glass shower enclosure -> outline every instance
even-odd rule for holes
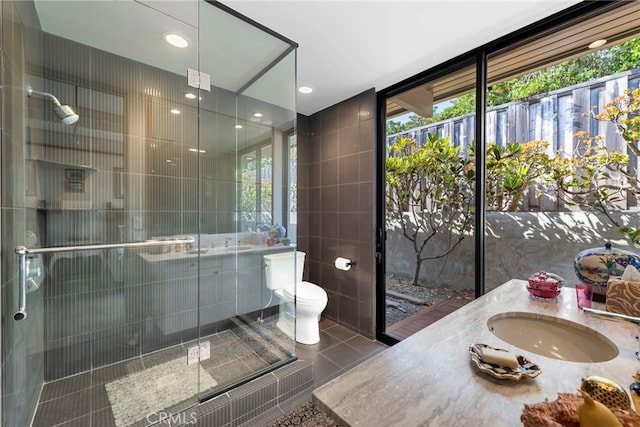
[[[2,200],[1,215],[2,255],[2,426],[49,426],[60,425],[107,426],[151,425],[295,359],[294,306],[266,288],[264,255],[295,250],[295,224],[291,224],[290,165],[296,163],[290,143],[295,132],[295,44],[215,2],[197,1],[2,1]]]

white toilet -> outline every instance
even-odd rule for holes
[[[280,329],[291,335],[292,323],[291,309],[286,306],[293,307],[291,303],[295,302],[295,338],[297,342],[309,345],[319,343],[319,323],[320,315],[327,305],[328,297],[324,289],[310,282],[302,281],[305,257],[306,253],[299,251],[265,255],[266,285],[285,303],[280,305],[279,318],[277,324]]]

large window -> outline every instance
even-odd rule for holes
[[[633,241],[619,231],[621,226],[639,224],[638,201],[637,142],[620,136],[616,116],[599,115],[607,108],[620,106],[613,103],[616,99],[629,99],[630,91],[638,87],[640,70],[640,4],[636,2],[600,3],[588,2],[425,72],[380,93],[385,103],[385,134],[379,149],[380,178],[378,227],[387,232],[378,240],[383,259],[378,271],[378,337],[389,337],[389,314],[406,307],[397,304],[398,290],[389,291],[388,284],[402,276],[416,285],[434,289],[444,286],[462,290],[473,287],[478,295],[514,278],[523,279],[538,271],[554,272],[565,278],[570,286],[574,283],[573,260],[576,253],[612,240],[633,250]],[[476,228],[457,228],[465,217],[463,188],[446,189],[446,185],[466,182],[485,189],[484,194],[469,193]],[[455,210],[459,216],[447,220],[446,239],[438,241],[430,223],[421,227],[419,218],[429,214],[440,221]],[[437,181],[461,165],[465,173],[450,180]],[[431,166],[434,159],[448,167],[440,170]],[[599,38],[604,44],[594,48],[588,46]],[[625,111],[623,117],[633,117],[639,111]],[[476,111],[485,112],[483,120],[476,120]],[[484,177],[481,186],[475,178]],[[431,145],[433,153],[424,152]],[[429,260],[422,266],[421,257]],[[479,95],[484,102],[478,106]]]
[[[619,232],[619,227],[638,222],[635,191],[623,189],[637,184],[634,157],[628,140],[620,136],[615,120],[599,115],[618,97],[628,97],[640,70],[640,26],[637,21],[640,10],[638,3],[627,3],[611,10],[603,11],[569,26],[533,36],[516,47],[508,47],[487,56],[489,84],[485,142],[487,147],[486,170],[487,175],[485,253],[485,283],[487,291],[513,278],[525,279],[534,272],[543,271],[559,274],[570,287],[577,281],[573,265],[574,255],[585,249],[604,246],[605,241],[613,241],[617,247],[633,249],[632,242]],[[506,111],[503,121],[490,119],[497,111]],[[490,150],[493,144],[507,148],[499,154]],[[590,44],[599,39],[605,40],[601,46],[590,48]]]
[[[297,235],[296,229],[297,225],[297,138],[296,133],[290,133],[286,139],[286,146],[285,163],[288,167],[283,169],[287,172],[284,181],[288,187],[284,194],[288,194],[284,201],[285,225],[288,231],[288,237],[295,242]]]
[[[240,158],[241,188],[240,200],[241,206],[241,217],[242,231],[262,229],[267,230],[272,223],[273,217],[273,169],[272,144],[268,142],[257,146],[253,149],[242,154]]]

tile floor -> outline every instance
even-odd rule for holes
[[[311,361],[314,381],[314,389],[326,383],[362,362],[387,348],[385,344],[369,339],[353,331],[330,320],[323,318],[320,323],[320,342],[314,345],[307,345],[296,343],[296,351],[298,359]],[[288,407],[279,407],[256,420],[252,420],[251,426],[267,426],[276,421],[280,421],[283,416],[311,399],[311,393],[299,397],[293,402],[289,402]]]
[[[301,360],[310,360],[313,364],[314,387],[318,387],[388,347],[380,342],[371,340],[353,331],[330,320],[323,318],[320,323],[320,343],[313,345],[296,344],[297,357]]]
[[[114,426],[113,414],[104,384],[114,380],[184,355],[186,349],[182,346],[169,349],[113,365],[45,384],[33,425],[35,427],[47,427],[96,426],[101,427]],[[320,322],[320,343],[313,345],[296,344],[297,359],[312,361],[314,388],[329,381],[354,366],[386,348],[384,344],[370,340],[330,320],[324,319]],[[231,372],[230,367],[256,368],[256,363],[265,366],[276,350],[267,351],[252,344],[250,352],[236,334],[225,332],[211,340],[226,340],[212,347],[212,355],[217,348],[224,353],[211,358],[220,362],[225,362],[223,366],[205,366],[220,382],[224,383],[222,372]],[[301,396],[300,401],[309,400],[310,396]],[[248,360],[248,352],[256,361]],[[279,414],[275,412],[271,418],[275,419]],[[224,360],[231,355],[233,360]],[[285,407],[279,411],[285,413]]]
[[[72,426],[93,427],[115,427],[114,407],[110,403],[115,396],[109,397],[106,384],[111,383],[113,392],[115,381],[131,375],[140,375],[144,378],[144,372],[162,364],[184,358],[189,347],[197,345],[196,341],[175,346],[87,372],[46,383],[42,391],[32,427]],[[275,326],[276,317],[265,320],[264,324],[259,326],[239,323],[236,327],[203,338],[211,343],[210,358],[200,363],[202,368],[214,378],[217,384],[214,388],[202,392],[203,396],[223,389],[252,373],[288,359],[291,351],[286,349],[291,340]],[[166,384],[162,387],[169,387],[173,390],[183,390],[187,400],[183,401],[178,397],[173,401],[176,406],[170,409],[175,413],[196,403],[199,390],[197,381],[179,383],[174,388]],[[167,381],[172,373],[168,373],[157,381]],[[149,387],[154,387],[156,379],[149,377]],[[135,426],[149,424],[142,420]],[[140,414],[131,413],[139,418]],[[118,395],[127,395],[125,391]],[[147,400],[154,401],[150,396]]]

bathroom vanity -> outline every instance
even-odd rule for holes
[[[472,426],[511,427],[521,425],[520,417],[524,404],[556,399],[559,392],[574,393],[579,388],[582,376],[597,375],[611,379],[628,390],[640,365],[634,354],[639,348],[635,338],[640,330],[635,324],[584,313],[576,307],[575,289],[564,287],[556,303],[546,302],[530,299],[524,280],[511,280],[394,346],[382,352],[314,391],[313,396],[315,402],[344,425],[357,426]],[[620,353],[611,360],[597,363],[584,363],[564,361],[525,351],[500,339],[489,330],[487,322],[496,315],[515,312],[550,316],[575,322],[598,332],[616,345]],[[496,379],[485,374],[477,372],[470,359],[469,346],[480,343],[507,350],[526,357],[540,366],[542,372],[537,378],[518,381]]]
[[[272,298],[264,282],[263,271],[263,255],[287,251],[293,251],[295,247],[277,246],[240,245],[236,246],[208,248],[200,253],[196,251],[189,252],[183,247],[177,251],[172,247],[170,251],[165,253],[140,253],[147,276],[151,278],[150,285],[158,288],[148,293],[152,299],[145,302],[149,307],[153,320],[165,336],[194,328],[196,328],[199,315],[201,325],[208,325],[240,315],[257,311],[269,304],[274,305],[278,304],[277,299]],[[169,316],[162,316],[163,312],[174,314]]]

